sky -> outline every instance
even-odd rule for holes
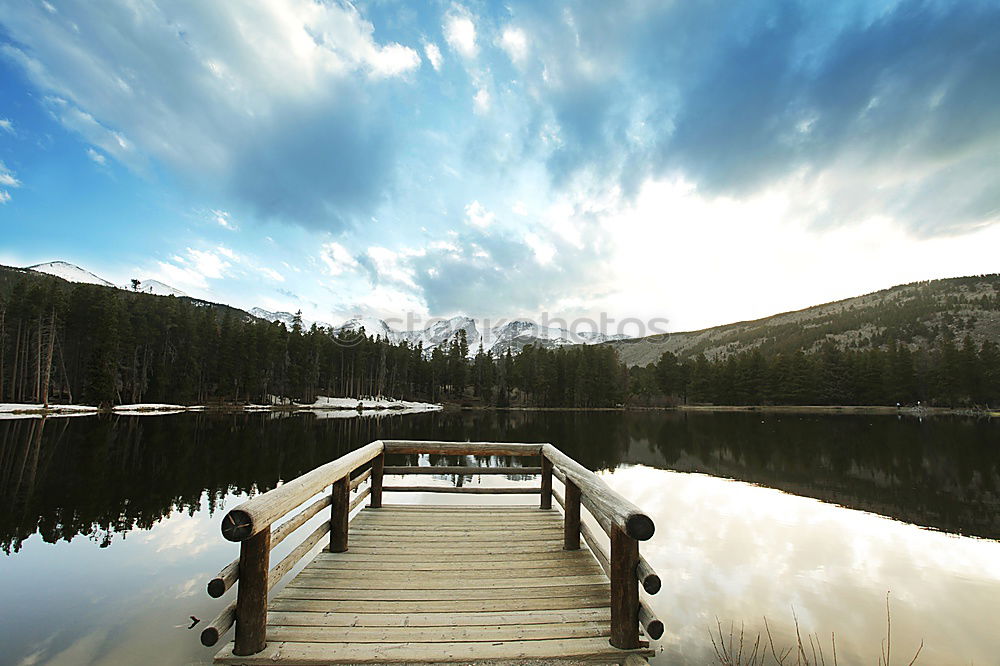
[[[792,310],[914,281],[1000,271],[1000,1],[684,1],[328,2],[285,0],[231,2],[116,0],[97,3],[0,0],[0,264],[22,266],[53,260],[69,261],[122,285],[132,278],[157,279],[198,298],[292,312],[335,324],[355,314],[407,321],[417,329],[430,317],[527,318],[601,321],[612,334],[623,321],[667,321],[668,330],[689,330]]]

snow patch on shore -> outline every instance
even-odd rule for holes
[[[368,411],[385,410],[404,411],[408,413],[434,411],[443,409],[442,405],[429,403],[406,401],[384,398],[338,398],[323,396],[318,396],[314,404],[301,406],[311,410],[345,410]]]
[[[279,399],[274,405],[255,404],[224,406],[218,407],[220,411],[267,412],[308,412],[327,418],[335,414],[339,418],[379,414],[408,414],[443,410],[443,405],[381,398],[337,398],[321,396],[313,404],[301,404]],[[96,414],[102,411],[98,406],[51,404],[47,407],[39,403],[0,403],[0,419],[80,416]],[[150,416],[209,411],[217,408],[204,405],[189,406],[166,403],[140,403],[113,406],[110,411],[116,414],[134,416]]]

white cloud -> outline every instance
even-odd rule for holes
[[[369,63],[372,74],[378,77],[391,77],[400,75],[419,67],[420,58],[416,51],[411,48],[396,44],[391,44],[373,53],[369,59]]]
[[[548,265],[556,255],[556,248],[552,243],[545,240],[535,233],[527,233],[524,237],[524,241],[531,249],[537,262],[541,265]]]
[[[440,71],[442,63],[442,55],[439,48],[436,44],[428,42],[424,46],[425,55],[435,71]]]
[[[354,269],[358,267],[358,263],[347,249],[342,245],[336,242],[328,242],[322,245],[320,256],[320,260],[325,264],[328,275],[337,276],[347,271]]]
[[[0,162],[0,186],[5,186],[15,188],[20,187],[21,182],[15,177],[13,172],[9,170],[3,162]]]
[[[475,58],[478,53],[478,47],[476,41],[476,28],[472,18],[468,11],[460,7],[455,7],[445,18],[443,33],[446,41],[451,48],[463,57],[469,59]]]
[[[521,64],[526,60],[528,52],[528,46],[527,37],[524,31],[519,28],[509,26],[503,30],[499,41],[499,45],[508,55],[513,63],[517,64]]]
[[[148,273],[150,277],[187,292],[198,291],[209,292],[209,280],[217,280],[229,276],[232,265],[229,260],[238,260],[237,255],[231,250],[221,246],[215,249],[201,250],[188,247],[182,255],[174,255],[170,261],[158,261],[155,268],[151,271],[138,270],[137,273]]]
[[[211,212],[212,219],[220,226],[226,229],[235,231],[239,228],[233,220],[230,213],[223,210],[213,209]]]
[[[416,256],[424,256],[424,250],[408,249],[394,251],[384,247],[372,246],[367,249],[367,256],[371,261],[379,280],[387,280],[412,289],[417,288],[414,278],[414,270],[410,264],[410,259]]]
[[[106,165],[106,158],[103,154],[99,153],[92,148],[88,148],[87,153],[88,157],[97,164],[102,166]]]
[[[258,270],[266,277],[271,280],[277,282],[284,282],[285,280],[284,276],[278,272],[270,268],[266,267],[260,267]]]
[[[523,201],[517,201],[511,208],[512,212],[520,216],[528,216],[528,210]]]
[[[478,200],[474,200],[466,206],[465,210],[466,216],[466,222],[472,226],[484,229],[492,225],[495,220],[495,215],[484,207]]]
[[[491,97],[489,91],[485,88],[480,88],[476,93],[474,97],[474,106],[476,113],[483,114],[489,111],[491,103]]]
[[[15,133],[12,121],[8,119],[4,118],[0,118],[0,129],[9,133],[13,134]]]
[[[16,178],[13,172],[8,169],[4,163],[0,160],[0,186],[11,188],[17,188],[21,186],[21,182]],[[6,203],[11,200],[11,196],[9,192],[3,189],[0,189],[0,203]]]

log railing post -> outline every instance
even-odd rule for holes
[[[633,649],[639,647],[639,596],[636,570],[639,560],[639,550],[638,541],[630,537],[616,525],[611,526],[611,561],[610,565],[611,593],[611,645],[620,649]]]
[[[579,550],[580,546],[580,518],[581,492],[579,486],[567,478],[565,485],[565,495],[564,538],[564,550]]]
[[[381,508],[382,504],[384,461],[385,457],[384,452],[376,456],[372,461],[370,480],[370,495],[369,508]]]
[[[552,508],[552,478],[553,474],[551,461],[543,455],[541,458],[541,486],[540,509],[547,510]]]
[[[350,501],[350,476],[346,475],[334,482],[331,494],[330,552],[346,552],[348,548],[348,528]]]
[[[271,535],[270,529],[266,529],[240,542],[239,579],[236,607],[236,629],[233,653],[238,656],[246,656],[258,653],[266,647],[266,628],[269,558]]]

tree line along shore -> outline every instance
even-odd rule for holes
[[[470,350],[463,332],[428,353],[421,345],[397,344],[355,333],[266,322],[236,309],[186,298],[150,295],[26,274],[5,273],[0,281],[0,403],[88,404],[107,408],[114,405],[148,403],[200,405],[269,404],[276,395],[307,405],[321,396],[384,396],[403,400],[476,406],[546,408],[610,408],[628,406],[728,405],[909,406],[990,410],[1000,404],[1000,350],[995,342],[958,339],[945,328],[929,347],[919,348],[893,341],[867,350],[845,349],[830,341],[813,350],[771,354],[756,350],[706,357],[681,358],[667,351],[645,367],[626,367],[612,346],[525,347],[517,353]]]

